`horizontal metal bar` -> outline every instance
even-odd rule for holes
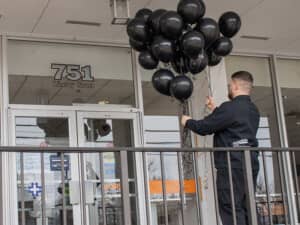
[[[175,152],[173,153],[180,152],[213,152],[228,151],[232,152],[236,151],[240,152],[245,151],[275,152],[300,152],[300,147],[296,148],[282,148],[278,147],[266,148],[239,148],[237,151],[237,148],[130,148],[118,148],[120,147],[112,148],[103,148],[81,147],[46,147],[10,146],[0,146],[0,152],[30,152],[34,153],[34,152],[38,153],[42,152],[47,153],[86,153],[109,152],[119,152],[123,151],[132,152]]]

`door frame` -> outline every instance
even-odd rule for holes
[[[79,136],[83,137],[83,130],[79,129],[78,119],[86,115],[91,116],[94,118],[125,119],[133,119],[133,141],[134,147],[143,147],[143,134],[141,120],[142,122],[142,113],[138,109],[126,106],[112,105],[90,105],[84,106],[80,105],[76,106],[53,106],[31,105],[10,105],[7,112],[8,114],[8,121],[7,119],[8,129],[10,134],[8,140],[9,145],[15,145],[15,116],[22,116],[53,117],[58,118],[68,118],[69,122],[69,147],[76,147],[83,143]],[[142,153],[135,153],[136,186],[137,206],[138,210],[137,215],[138,222],[141,224],[147,224],[145,191],[145,186],[143,168],[143,158]],[[10,173],[9,180],[6,185],[6,190],[8,190],[5,200],[10,207],[4,210],[8,212],[4,213],[9,216],[10,225],[18,224],[17,188],[16,181],[16,163],[8,163],[7,171]],[[79,208],[80,212],[76,213],[77,221],[81,221],[81,224],[85,224],[85,222],[82,214],[83,210]],[[8,153],[6,157],[7,162],[15,162],[16,158],[14,153]],[[79,166],[79,159],[77,156],[78,164]],[[79,170],[77,174],[80,175]],[[81,180],[80,176],[77,178]],[[82,204],[79,205],[81,208]]]
[[[134,147],[138,147],[142,146],[142,141],[140,132],[141,130],[139,125],[140,117],[140,113],[136,112],[131,112],[101,111],[103,112],[95,111],[84,111],[80,110],[76,112],[77,118],[77,124],[78,146],[83,148],[84,144],[85,138],[83,126],[84,126],[84,118],[99,119],[125,119],[132,120],[133,144]],[[135,153],[135,166],[136,186],[137,208],[137,218],[138,224],[147,224],[146,215],[146,209],[144,179],[142,156],[142,153]],[[88,216],[85,217],[88,225]],[[124,214],[125,212],[124,208],[123,210]],[[87,208],[86,211],[86,215],[87,215]]]
[[[9,139],[9,146],[15,146],[16,132],[15,126],[16,122],[16,117],[20,116],[29,117],[59,118],[68,118],[69,142],[69,147],[77,147],[77,138],[75,130],[76,130],[76,116],[75,112],[69,111],[48,110],[12,109],[8,109],[8,117],[9,121],[8,126],[10,132]],[[9,199],[10,209],[10,218],[11,224],[18,224],[18,215],[17,194],[17,179],[16,175],[17,171],[16,167],[16,163],[10,163],[9,166],[10,168],[8,170],[10,174],[9,178],[8,187],[9,193],[7,194]],[[77,179],[79,182],[79,174],[78,167],[74,166],[78,163],[78,157],[72,154],[71,159],[72,180],[76,181]],[[82,221],[81,214],[80,205],[73,205],[73,221]],[[16,162],[16,153],[9,153],[8,158],[9,162]],[[81,225],[79,224],[73,224],[76,225]]]

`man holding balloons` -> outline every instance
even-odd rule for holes
[[[177,11],[168,11],[164,9],[151,10],[145,8],[138,11],[133,19],[128,22],[127,29],[130,46],[139,53],[138,61],[141,67],[147,70],[158,69],[153,73],[152,80],[153,87],[161,94],[177,99],[184,106],[193,93],[193,82],[191,77],[199,74],[207,68],[218,65],[224,57],[230,54],[233,48],[232,38],[238,33],[241,27],[241,20],[238,14],[234,12],[224,12],[217,22],[213,18],[205,17],[206,7],[202,0],[180,0],[177,7]],[[253,83],[252,75],[244,71],[233,74],[230,90],[232,100],[215,108],[211,98],[208,102],[208,107],[213,111],[211,115],[200,121],[196,121],[187,116],[182,116],[182,125],[201,135],[215,134],[215,147],[228,147],[244,145],[257,146],[256,133],[258,128],[259,114],[255,106],[249,98]],[[233,225],[232,214],[228,184],[228,171],[226,161],[226,153],[217,153],[215,158],[218,171],[218,187],[221,218],[224,225]],[[241,153],[231,153],[236,197],[237,225],[248,225],[246,213],[245,194],[241,161]],[[253,157],[254,180],[256,180],[258,168],[257,153]]]
[[[240,71],[233,74],[230,84],[229,95],[230,101],[223,103],[220,107],[216,107],[210,96],[207,101],[207,107],[213,112],[203,119],[197,121],[188,116],[182,116],[181,123],[185,127],[200,135],[209,135],[214,134],[214,147],[257,147],[258,143],[256,135],[258,129],[260,116],[256,107],[251,101],[250,96],[253,84],[253,76],[248,72],[244,71]],[[223,225],[233,225],[233,215],[231,201],[227,157],[226,152],[215,152],[215,164],[217,171],[217,188],[218,194],[219,210]],[[246,191],[243,167],[244,169],[243,154],[237,150],[237,152],[230,152],[230,158],[232,173],[232,178],[235,203],[236,217],[237,225],[248,225],[248,216],[246,200]],[[258,152],[253,152],[251,156],[252,163],[254,190],[256,186],[256,181],[259,169]]]

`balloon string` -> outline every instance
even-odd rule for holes
[[[183,63],[183,59],[184,58],[180,57],[180,72],[182,76],[183,74],[183,68],[181,68],[185,65],[183,65],[184,61]]]
[[[206,71],[206,77],[208,88],[208,95],[211,97],[213,97],[214,93],[211,82],[211,72],[209,66]],[[204,138],[204,147],[208,147],[208,138],[206,135]],[[211,113],[206,106],[205,108],[204,106],[204,114],[206,115],[210,113]]]
[[[181,132],[182,132],[181,135],[181,143],[182,147],[190,147],[186,145],[188,144],[187,143],[189,131],[186,127],[182,127]],[[188,103],[187,101],[183,101],[183,103],[182,101],[180,105],[181,113],[180,111],[182,117],[183,114],[184,115],[188,115]]]
[[[213,97],[213,93],[211,81],[211,74],[209,66],[207,69],[207,76],[208,88],[209,96]]]

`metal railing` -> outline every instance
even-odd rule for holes
[[[201,206],[202,200],[202,184],[199,174],[199,153],[207,153],[211,165],[210,169],[212,175],[215,210],[215,220],[217,224],[222,224],[219,209],[218,193],[216,179],[214,154],[218,152],[226,152],[226,157],[230,191],[230,207],[232,211],[232,225],[238,225],[235,192],[231,154],[233,152],[240,152],[243,159],[243,168],[245,183],[247,198],[247,209],[249,224],[254,225],[275,225],[274,221],[274,204],[281,205],[276,211],[281,211],[283,224],[298,224],[298,214],[300,202],[296,155],[300,152],[300,148],[194,148],[112,148],[62,147],[20,147],[0,147],[0,153],[20,153],[20,174],[21,196],[19,200],[19,225],[26,225],[26,204],[24,196],[26,170],[24,168],[24,156],[28,153],[40,154],[41,164],[41,185],[45,187],[45,163],[44,154],[53,153],[60,156],[61,183],[65,185],[65,154],[76,154],[79,159],[79,168],[81,197],[80,201],[82,217],[82,224],[89,225],[89,212],[86,208],[88,204],[86,198],[85,155],[92,154],[99,154],[99,176],[97,180],[100,190],[101,202],[97,210],[101,210],[101,224],[108,225],[113,223],[108,221],[107,202],[108,196],[105,185],[105,166],[103,158],[105,153],[114,153],[119,155],[120,173],[118,177],[120,188],[114,187],[117,195],[121,197],[121,205],[118,214],[121,209],[122,225],[138,224],[138,214],[134,220],[131,201],[131,197],[145,198],[146,206],[146,215],[147,225],[153,224],[151,212],[152,201],[161,206],[163,213],[158,224],[170,225],[169,207],[171,200],[179,204],[177,225],[185,225],[204,224],[206,213]],[[142,176],[146,196],[136,193],[131,193],[130,186],[131,179],[128,173],[128,153],[142,153],[143,167]],[[263,175],[265,186],[265,193],[256,196],[253,180],[251,156],[252,152],[260,152],[260,167]],[[272,153],[274,162],[278,163],[278,174],[274,174],[275,178],[279,183],[273,182],[280,186],[280,194],[275,198],[269,187],[270,181],[266,159],[266,153]],[[167,176],[168,164],[168,153],[176,157],[177,167],[170,169],[177,170],[177,179],[171,183]],[[150,155],[157,155],[159,177],[154,178],[149,177],[149,159]],[[66,198],[66,186],[62,184],[62,209],[61,224],[66,225],[68,213]],[[191,215],[187,215],[186,202],[193,198],[197,207],[194,222],[189,222]],[[41,201],[42,225],[46,225],[46,200],[45,191],[42,189]],[[283,158],[289,158],[291,165],[285,165]],[[193,185],[192,191],[188,191],[187,182]],[[294,187],[295,193],[288,193],[291,189],[290,185]],[[259,211],[262,215],[269,218],[260,219]],[[292,171],[292,177],[288,176],[287,170]],[[156,186],[150,185],[153,179]],[[190,176],[184,171],[188,168]],[[137,201],[135,214],[139,207]],[[258,209],[258,205],[262,206],[263,210]],[[138,179],[135,173],[135,184]],[[151,189],[158,188],[156,192]],[[158,197],[153,199],[155,193]],[[186,158],[192,159],[187,162]],[[172,189],[172,185],[177,187]]]

